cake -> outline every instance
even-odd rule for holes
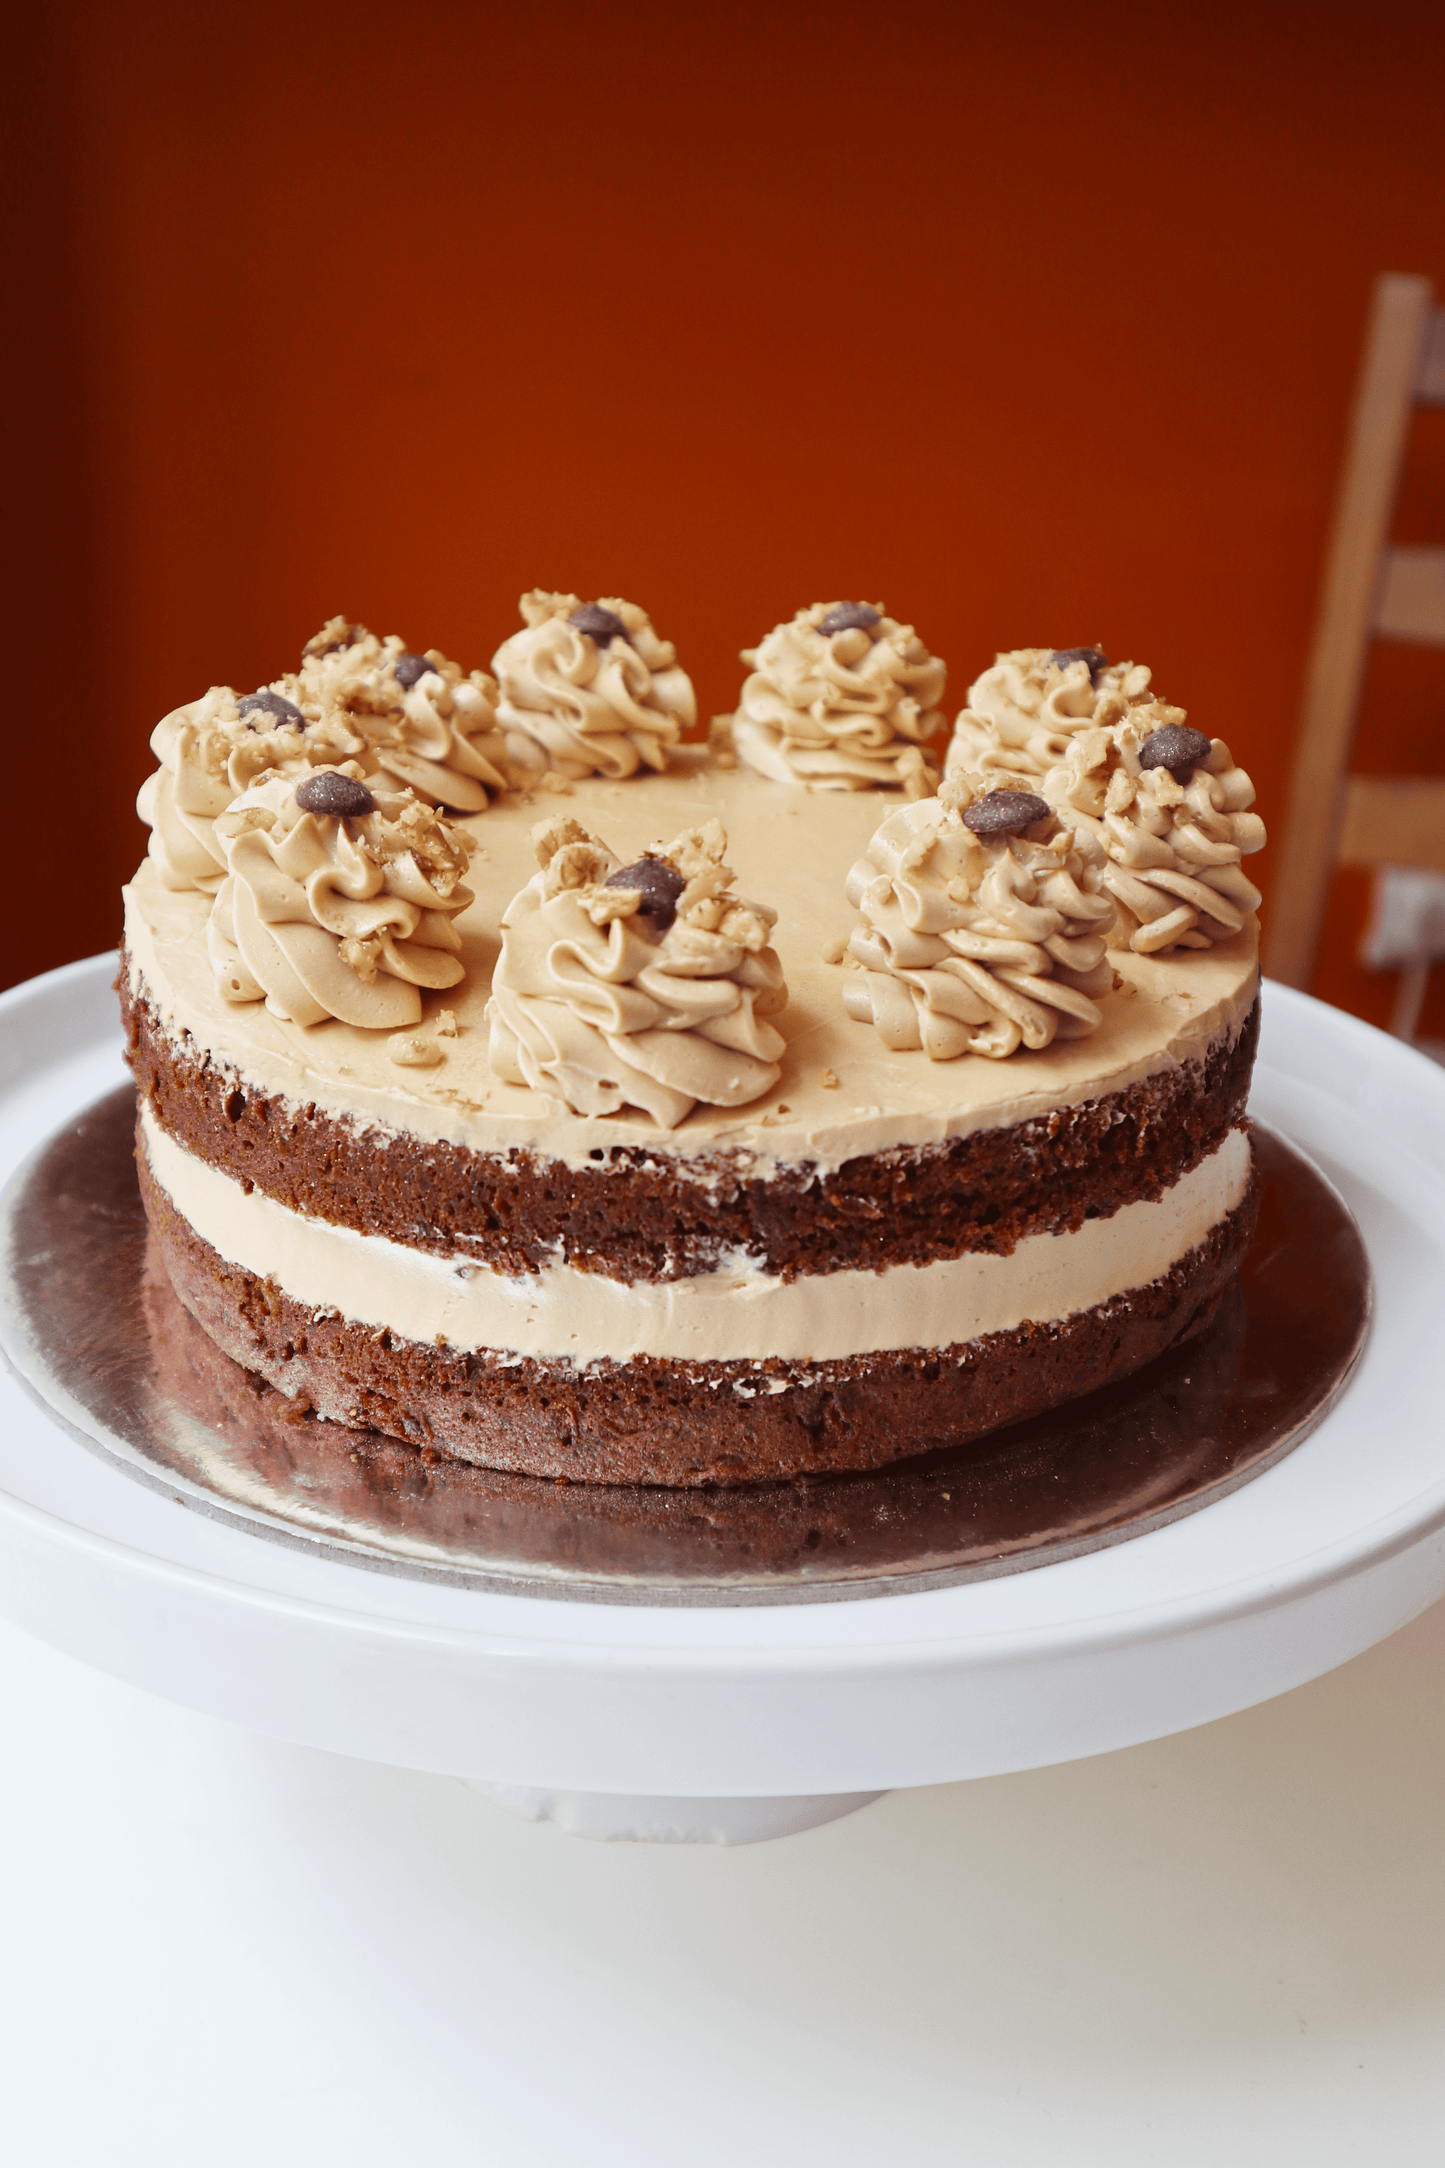
[[[750,650],[742,700],[705,746],[683,742],[696,702],[674,651],[635,604],[533,591],[486,673],[333,619],[291,672],[243,699],[221,686],[161,722],[140,806],[152,843],[127,893],[121,991],[139,1100],[137,1158],[157,1263],[216,1347],[283,1394],[291,1408],[499,1471],[604,1483],[735,1484],[865,1468],[977,1437],[1126,1374],[1209,1321],[1250,1239],[1256,1197],[1245,1107],[1258,1023],[1256,896],[1238,862],[1263,840],[1244,772],[1149,691],[1149,672],[1082,650],[1020,650],[981,674],[948,737],[941,663],[879,604],[816,604]]]

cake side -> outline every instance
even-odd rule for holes
[[[145,1206],[162,1263],[181,1300],[223,1352],[288,1396],[297,1412],[363,1426],[484,1466],[568,1480],[689,1486],[767,1481],[816,1472],[874,1468],[935,1446],[960,1444],[1128,1374],[1207,1323],[1247,1249],[1258,1207],[1252,1174],[1238,1203],[1164,1273],[1092,1306],[940,1348],[911,1347],[824,1360],[678,1361],[643,1355],[586,1364],[427,1344],[300,1302],[274,1281],[226,1260],[181,1216],[151,1174],[143,1142],[138,1156]]]
[[[1006,1256],[1025,1236],[1071,1229],[1162,1192],[1212,1154],[1243,1115],[1258,1033],[1258,1002],[1209,1046],[1117,1091],[935,1144],[860,1152],[829,1170],[806,1158],[763,1175],[716,1149],[660,1159],[646,1147],[614,1145],[600,1162],[577,1167],[527,1151],[491,1153],[374,1128],[249,1088],[241,1073],[163,1029],[142,981],[122,972],[129,1061],[152,1120],[184,1150],[294,1211],[441,1257],[455,1257],[516,1276],[561,1263],[626,1282],[688,1277],[739,1251],[773,1274],[828,1273],[986,1251]]]
[[[676,1359],[805,1359],[950,1344],[1021,1323],[1058,1317],[1164,1274],[1240,1202],[1251,1179],[1247,1130],[1232,1129],[1215,1152],[1153,1200],[1138,1200],[1067,1232],[1027,1235],[1006,1255],[987,1251],[858,1269],[777,1276],[741,1252],[687,1278],[625,1282],[556,1262],[521,1276],[448,1260],[299,1214],[187,1153],[142,1109],[137,1133],[153,1184],[226,1262],[241,1265],[313,1308],[334,1309],[365,1327],[462,1348],[566,1360],[580,1368],[619,1354]]]

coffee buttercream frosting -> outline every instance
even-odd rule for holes
[[[1235,764],[1227,743],[1187,729],[1184,710],[1155,699],[1133,705],[1123,717],[1073,734],[1060,761],[1047,771],[1038,788],[1082,847],[1103,851],[1102,882],[1120,908],[1119,940],[1138,953],[1156,955],[1176,947],[1201,948],[1235,936],[1262,899],[1242,869],[1241,858],[1264,847],[1265,823],[1252,809],[1255,791],[1249,775]]]
[[[776,781],[823,790],[901,789],[912,798],[926,795],[937,783],[921,748],[946,727],[940,707],[946,676],[946,664],[931,655],[912,627],[888,617],[879,603],[818,603],[773,629],[756,649],[741,652],[749,671],[732,724],[732,741],[741,760]]]
[[[765,1019],[786,1007],[783,971],[769,940],[777,913],[732,893],[725,832],[714,820],[626,865],[575,821],[564,817],[540,823],[531,832],[540,870],[512,901],[502,920],[503,942],[488,1009],[490,1065],[502,1080],[556,1096],[577,1114],[606,1115],[636,1106],[666,1130],[678,1126],[698,1102],[730,1108],[758,1099],[778,1081],[785,1041]]]
[[[468,838],[407,790],[386,791],[355,762],[295,779],[278,773],[262,778],[217,817],[216,832],[224,841],[228,874],[212,906],[207,939],[218,988],[231,1003],[263,1001],[275,1015],[303,1026],[331,1019],[370,1029],[391,1030],[416,1024],[421,1016],[420,990],[454,987],[465,976],[453,917],[474,900],[462,881],[470,850]]]
[[[692,682],[678,665],[674,645],[659,639],[645,610],[618,597],[583,603],[576,595],[535,590],[520,597],[524,628],[503,643],[492,659],[500,690],[498,718],[513,767],[533,778],[549,771],[571,781],[595,774],[614,779],[666,767],[668,751],[697,719]]]
[[[497,683],[479,669],[467,673],[438,649],[411,651],[398,635],[379,638],[363,626],[335,617],[306,645],[299,675],[301,688],[328,708],[350,713],[372,749],[375,766],[433,806],[465,815],[483,811],[509,783],[505,744],[497,719]]]
[[[1103,1021],[1098,1001],[1114,985],[1104,938],[1115,917],[1114,903],[1100,888],[1104,853],[1092,840],[1077,842],[1041,797],[990,787],[984,778],[958,775],[944,782],[938,795],[911,803],[888,815],[847,877],[844,893],[861,915],[848,944],[842,995],[849,1016],[874,1026],[890,1050],[922,1049],[935,1062],[973,1053],[997,1060],[1062,1039],[1086,1037]]]
[[[944,770],[996,777],[1019,776],[1027,788],[1063,758],[1072,737],[1081,729],[1112,724],[1149,696],[1150,668],[1130,662],[1113,663],[1098,649],[1025,649],[1001,653],[970,687],[965,708],[958,714]]]
[[[336,764],[363,752],[364,743],[346,716],[329,707],[288,697],[300,691],[294,680],[284,679],[243,699],[230,686],[213,686],[202,698],[174,710],[158,723],[149,741],[160,765],[142,786],[136,801],[139,818],[152,830],[147,851],[167,889],[216,891],[226,876],[225,847],[214,831],[215,818],[260,776],[274,772],[301,778],[314,766]]]

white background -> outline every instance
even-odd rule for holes
[[[1,1624],[0,2154],[17,2168],[480,2161],[501,2168],[558,2163],[1107,2163],[1432,2163],[1445,2159],[1445,1605],[1328,1678],[1193,1733],[1063,1767],[894,1795],[846,1822],[743,1851],[598,1845],[515,1820],[450,1779],[364,1764],[250,1735],[117,1684]]]

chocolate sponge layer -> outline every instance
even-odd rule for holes
[[[440,1256],[462,1256],[517,1276],[560,1261],[625,1282],[679,1278],[710,1270],[722,1252],[745,1251],[770,1273],[783,1276],[923,1263],[978,1251],[1007,1255],[1025,1235],[1072,1230],[1139,1200],[1153,1200],[1217,1148],[1243,1116],[1258,1033],[1258,1003],[1235,1035],[1218,1039],[1202,1061],[1176,1065],[1121,1091],[1015,1125],[981,1130],[940,1144],[861,1155],[828,1174],[805,1162],[761,1178],[716,1151],[674,1165],[635,1147],[616,1145],[599,1165],[579,1168],[523,1151],[489,1154],[370,1127],[260,1093],[184,1035],[168,1035],[146,998],[132,999],[125,968],[120,981],[132,1071],[159,1125],[197,1157],[298,1212]]]

